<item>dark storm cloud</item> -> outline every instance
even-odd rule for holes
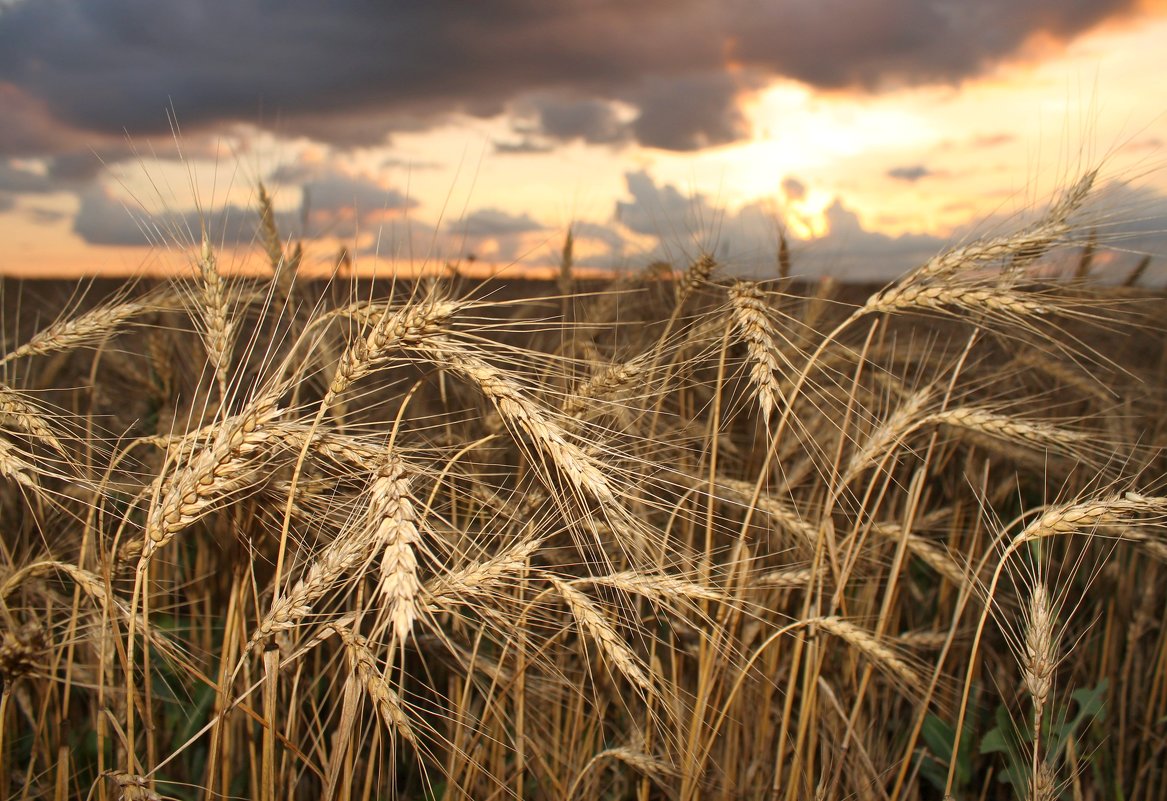
[[[910,183],[916,182],[933,174],[933,171],[923,165],[912,165],[896,167],[888,170],[886,174],[890,178]]]
[[[7,117],[0,133],[0,152],[12,155],[75,149],[83,133],[142,135],[169,131],[166,110],[172,106],[188,131],[238,121],[342,145],[382,144],[393,131],[428,127],[455,113],[494,115],[538,95],[537,129],[548,138],[620,143],[629,132],[644,144],[686,150],[731,141],[745,133],[738,100],[759,80],[786,75],[820,88],[879,89],[893,85],[960,81],[1014,55],[1036,31],[1065,42],[1110,17],[1133,13],[1139,0],[879,0],[793,0],[764,4],[749,0],[643,0],[632,2],[501,0],[487,3],[401,2],[288,0],[277,5],[251,0],[24,0],[0,13],[0,95]],[[618,122],[609,105],[616,100],[633,108],[630,130]]]
[[[746,120],[737,106],[737,97],[742,88],[739,80],[729,74],[707,73],[650,80],[644,90],[637,98],[641,111],[633,125],[637,140],[647,146],[679,151],[697,150],[706,147],[727,144],[746,137],[749,133]]]
[[[1056,40],[1067,41],[1109,18],[1134,13],[1141,4],[1136,0],[885,0],[857,4],[849,0],[793,0],[789,2],[765,4],[743,2],[729,4],[727,26],[734,34],[734,57],[746,64],[758,65],[822,89],[858,88],[876,90],[902,85],[957,82],[980,73],[1001,60],[1017,54],[1034,33],[1044,33]]]

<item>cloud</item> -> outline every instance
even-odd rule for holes
[[[516,142],[508,142],[496,141],[492,143],[494,152],[506,155],[542,154],[550,152],[554,149],[554,145],[548,142],[538,142],[528,137]]]
[[[521,119],[530,119],[528,123],[531,129],[550,139],[563,142],[578,140],[593,144],[615,144],[629,141],[631,131],[626,121],[622,120],[612,101],[595,98],[565,98],[550,94],[540,94],[522,99],[512,110]]]
[[[487,208],[474,211],[460,220],[448,222],[439,249],[445,252],[470,253],[497,262],[512,262],[527,254],[523,247],[529,243],[525,235],[546,231],[547,227],[526,213],[518,215],[497,209]]]
[[[0,161],[0,190],[15,193],[45,193],[53,191],[53,185],[46,175],[15,165],[12,160]]]
[[[779,246],[779,231],[789,231],[781,209],[760,200],[733,211],[718,205],[701,193],[686,194],[670,184],[658,185],[645,171],[629,173],[625,176],[631,201],[617,201],[615,220],[633,232],[658,237],[659,245],[637,259],[663,258],[674,263],[694,256],[698,250],[711,253],[724,263],[728,272],[739,274],[772,275]],[[928,258],[943,248],[945,241],[929,235],[911,234],[890,236],[865,228],[858,215],[837,198],[823,213],[828,233],[816,239],[791,239],[794,273],[800,276],[833,275],[850,280],[889,280]],[[795,183],[805,193],[805,187],[795,179]],[[675,254],[678,247],[683,251],[682,257]]]
[[[782,190],[785,197],[788,202],[798,202],[805,199],[807,191],[805,184],[797,178],[787,176],[781,183]]]
[[[1109,19],[1136,13],[1140,0],[981,0],[885,0],[858,4],[845,0],[793,0],[765,5],[748,0],[641,0],[630,2],[503,0],[486,4],[435,2],[394,4],[341,0],[323,7],[315,0],[287,0],[274,10],[268,4],[233,0],[154,0],[40,0],[9,5],[0,16],[0,103],[6,110],[0,153],[16,156],[76,149],[85,133],[117,137],[170,133],[166,111],[172,104],[186,131],[242,122],[347,147],[384,143],[393,132],[435,126],[457,113],[488,117],[537,99],[537,130],[550,139],[621,143],[628,134],[653,147],[684,150],[732,141],[745,133],[738,101],[754,82],[785,75],[819,88],[858,88],[873,91],[909,84],[960,82],[1021,53],[1035,33],[1063,43]],[[629,106],[632,127],[612,111],[614,103]]]
[[[277,184],[296,186],[301,190],[299,217],[308,221],[306,236],[314,236],[324,232],[331,233],[345,225],[360,222],[364,228],[383,220],[387,216],[414,208],[419,204],[401,192],[367,176],[355,175],[327,162],[298,162],[281,166],[270,173],[268,179]]]
[[[42,208],[33,206],[24,210],[25,217],[37,225],[52,225],[68,218],[68,214],[59,210]]]
[[[79,207],[73,221],[73,231],[87,243],[93,245],[142,246],[168,247],[177,244],[185,247],[199,241],[204,224],[212,242],[224,245],[248,244],[256,241],[260,218],[256,209],[230,205],[211,211],[201,212],[195,209],[155,214],[120,201],[98,182],[79,192]],[[297,215],[276,212],[276,223],[281,232],[295,231],[297,225]]]
[[[734,142],[748,136],[748,124],[737,103],[738,95],[743,91],[742,82],[730,74],[712,72],[702,74],[650,79],[643,91],[635,94],[641,112],[633,124],[637,140],[647,146],[678,151],[687,151]]]
[[[0,214],[11,210],[15,208],[16,202],[15,196],[8,191],[0,190]]]
[[[546,230],[544,226],[527,214],[517,215],[495,209],[481,209],[473,212],[460,221],[450,223],[449,228],[454,232],[473,238],[498,237]]]
[[[703,194],[685,195],[673,185],[658,186],[646,171],[625,173],[625,180],[628,192],[632,197],[632,201],[616,201],[615,219],[631,231],[641,234],[662,237],[675,236],[681,232],[693,229],[700,220],[709,218],[712,210]]]
[[[575,240],[590,240],[602,244],[606,249],[608,258],[620,256],[628,244],[627,238],[616,227],[606,224],[584,221],[573,223],[571,227],[572,233]]]
[[[971,4],[957,0],[888,0],[856,4],[843,0],[767,4],[731,3],[727,10],[727,27],[737,33],[733,55],[746,65],[763,65],[775,72],[823,89],[863,89],[872,91],[928,83],[956,83],[982,73],[1003,60],[1019,55],[1033,35],[1040,33],[1055,41],[1068,41],[1108,19],[1136,13],[1140,7],[1138,0],[1082,0],[1068,3],[1061,0],[983,0]]]
[[[932,170],[921,164],[916,165],[902,166],[890,169],[885,173],[890,178],[910,183],[914,183],[924,178],[934,174]]]

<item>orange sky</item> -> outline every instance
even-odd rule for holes
[[[806,18],[808,37],[819,36],[824,60],[835,46],[860,51],[851,65],[821,66],[812,47],[783,61],[749,38],[748,18],[696,72],[663,56],[610,48],[628,75],[589,60],[585,47],[560,75],[536,80],[489,59],[506,57],[505,41],[478,55],[487,76],[476,77],[474,60],[448,84],[434,81],[436,97],[387,97],[353,83],[352,98],[336,98],[336,82],[285,97],[279,75],[257,90],[250,114],[231,107],[231,53],[223,55],[225,75],[174,71],[170,76],[118,72],[136,93],[157,99],[152,110],[133,110],[118,133],[118,116],[70,85],[87,64],[60,65],[58,79],[45,78],[45,55],[0,56],[0,96],[10,117],[0,125],[0,273],[40,276],[184,269],[201,218],[220,243],[248,242],[255,225],[255,185],[262,179],[274,193],[284,233],[305,233],[312,261],[323,268],[346,246],[362,269],[384,272],[397,264],[465,260],[501,265],[550,263],[571,225],[582,264],[617,269],[662,256],[681,263],[701,249],[716,251],[731,269],[765,275],[773,266],[779,229],[794,243],[796,271],[859,278],[891,276],[970,229],[1041,207],[1057,186],[1101,162],[1105,176],[1124,183],[1105,192],[1099,218],[1117,270],[1146,250],[1167,258],[1166,218],[1167,174],[1161,169],[1167,140],[1167,96],[1156,85],[1167,69],[1167,19],[1162,8],[1099,3],[1094,19],[1063,19],[1037,1],[983,5],[1033,28],[1011,45],[985,35],[954,57],[940,46],[901,44],[882,20],[853,19],[854,31]],[[90,46],[96,70],[114,70],[127,42],[151,42],[150,32],[83,21],[74,24],[77,53]],[[475,22],[495,32],[516,30],[514,49],[560,35],[554,14],[527,33],[523,25],[490,18]],[[25,1],[0,14],[0,48],[38,33],[37,20],[19,17]],[[888,0],[885,16],[913,12],[914,0]],[[570,24],[602,31],[609,21],[579,14]],[[695,1],[685,4],[697,31],[707,10]],[[224,261],[245,267],[253,256],[241,246]],[[201,82],[226,98],[207,91],[184,96],[182,89]],[[521,3],[500,3],[500,16],[521,11]],[[953,47],[964,46],[960,27],[952,27]],[[271,95],[298,108],[285,113]],[[170,135],[172,112],[182,133]],[[406,69],[403,62],[367,68]]]

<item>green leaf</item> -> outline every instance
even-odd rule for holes
[[[938,717],[933,714],[928,714],[924,721],[921,732],[922,737],[929,751],[939,759],[946,762],[951,759],[953,741],[955,734],[954,728]]]
[[[979,754],[1003,753],[1007,755],[1011,753],[1012,748],[1006,738],[1006,736],[999,728],[995,728],[985,734],[981,741],[979,750]]]

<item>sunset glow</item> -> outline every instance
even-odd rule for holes
[[[312,60],[265,75],[244,47],[252,12],[232,11],[238,30],[224,31],[222,64],[239,60],[236,84],[197,61],[194,43],[176,39],[169,67],[152,72],[119,37],[132,35],[100,16],[102,2],[82,6],[62,0],[22,0],[0,12],[0,272],[31,276],[183,269],[201,217],[223,244],[247,244],[260,180],[272,190],[284,235],[305,237],[311,258],[324,269],[344,246],[361,269],[411,263],[551,264],[570,225],[583,266],[617,270],[658,257],[683,261],[702,249],[716,249],[733,269],[756,272],[772,265],[780,231],[789,237],[803,273],[889,277],[988,218],[1034,210],[1077,171],[1103,163],[1104,174],[1137,186],[1140,217],[1166,208],[1167,97],[1156,88],[1167,67],[1167,20],[1161,7],[1097,2],[1076,17],[1049,3],[983,4],[981,19],[959,3],[932,19],[915,0],[885,0],[882,17],[843,14],[833,23],[790,4],[788,18],[753,19],[748,4],[720,7],[694,0],[679,5],[669,26],[653,6],[632,3],[625,12],[580,9],[534,22],[520,17],[474,15],[479,29],[461,68],[441,77],[363,52],[375,36],[334,54],[352,68],[308,78]],[[293,3],[278,29],[290,37],[311,28],[317,12],[355,37],[370,25],[357,8],[320,13]],[[98,75],[121,75],[102,107],[84,86]],[[1029,27],[1011,43],[973,25],[1010,23]],[[1167,242],[1143,225],[1145,237],[1125,248],[1163,254]],[[594,54],[560,26],[593,26]],[[161,26],[178,5],[163,2],[147,14]],[[693,44],[692,65],[676,63],[669,48]],[[169,43],[149,35],[138,50],[163,54]],[[855,275],[846,255],[863,252],[870,267]],[[920,31],[896,32],[893,22],[919,19]],[[643,41],[640,51],[623,37],[628,24]],[[52,9],[64,20],[61,31],[48,28]],[[386,40],[410,36],[406,19]],[[433,47],[455,32],[437,28]]]

